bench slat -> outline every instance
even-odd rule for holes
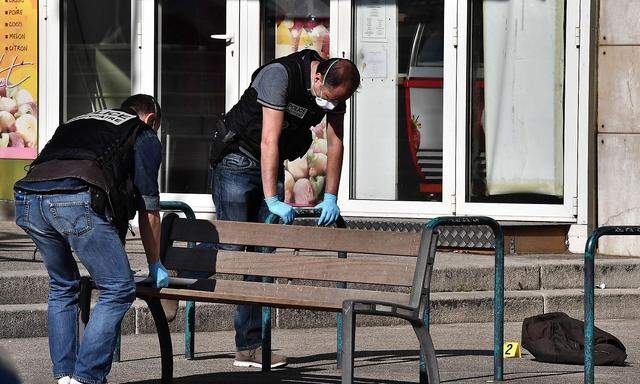
[[[159,289],[143,286],[137,286],[138,295],[183,300],[189,300],[235,304],[241,303],[260,304],[275,307],[291,308],[339,312],[342,308],[342,301],[350,299],[377,300],[407,305],[409,300],[409,295],[400,293],[349,289],[344,289],[283,284],[274,284],[226,280],[214,280],[210,279],[208,284],[195,284],[204,288],[200,290],[185,288],[165,288]],[[212,290],[206,290],[207,285]]]
[[[406,256],[417,256],[420,244],[420,233],[405,233],[329,228],[251,223],[224,221],[216,221],[180,219],[175,219],[171,235],[171,240],[201,242],[205,240],[216,243],[302,249],[332,251],[342,251],[354,253],[380,254]]]
[[[412,286],[415,267],[415,259],[375,260],[371,257],[364,259],[362,257],[341,259],[334,256],[318,256],[296,255],[289,253],[267,253],[224,251],[217,251],[213,249],[183,248],[172,247],[167,249],[165,265],[168,269],[199,271],[244,275],[264,276],[294,279],[391,285],[408,287]]]

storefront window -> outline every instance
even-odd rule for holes
[[[563,200],[563,145],[564,109],[565,4],[563,0],[538,1],[520,0],[473,0],[470,7],[471,35],[469,54],[469,91],[467,189],[467,201],[476,202],[533,203],[561,204]]]
[[[99,2],[88,0],[65,0],[63,4],[63,46],[62,117],[63,121],[94,110],[117,107],[127,97],[131,95],[131,0],[117,0],[105,2]]]
[[[325,59],[329,57],[330,38],[330,0],[312,0],[304,1],[282,0],[262,1],[262,4],[262,60],[263,64],[275,59],[306,49],[311,49],[317,51]],[[325,138],[326,130],[326,124],[324,120],[308,132],[313,138],[313,143],[305,155],[293,161],[285,161],[284,165],[285,171],[285,201],[295,206],[313,206],[323,198],[327,147]]]
[[[164,0],[159,2],[157,27],[158,45],[158,92],[163,110],[161,137],[165,154],[161,170],[161,191],[172,193],[191,193],[200,194],[209,193],[211,184],[208,174],[209,165],[208,161],[210,132],[220,114],[225,112],[225,72],[226,68],[225,41],[211,38],[211,34],[226,34],[226,1],[191,0],[187,1]]]
[[[355,59],[362,76],[362,87],[354,98],[353,152],[351,157],[352,185],[351,198],[358,199],[419,201],[442,201],[443,139],[443,112],[444,12],[444,0],[412,1],[361,0],[355,2],[355,14],[354,45]]]

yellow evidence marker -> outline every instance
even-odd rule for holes
[[[503,346],[503,357],[506,358],[521,358],[521,351],[520,344],[517,342],[505,342]]]

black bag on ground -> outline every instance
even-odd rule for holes
[[[556,312],[526,318],[523,323],[522,330],[522,347],[526,348],[536,359],[542,362],[569,364],[584,364],[584,322],[570,317],[566,313]],[[594,332],[595,345],[594,354],[594,365],[623,365],[627,356],[625,347],[619,339],[612,335],[595,327]]]

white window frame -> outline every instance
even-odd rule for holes
[[[469,34],[468,27],[468,5],[472,0],[459,0],[459,18],[458,31],[459,35],[458,68],[457,152],[459,155],[456,172],[458,196],[456,207],[456,215],[488,215],[499,220],[510,220],[576,222],[578,198],[577,191],[578,161],[579,93],[580,40],[574,41],[576,30],[580,25],[580,5],[577,1],[566,0],[565,58],[564,139],[564,193],[563,204],[520,204],[498,203],[474,203],[466,201],[467,127],[467,93],[468,87],[467,66]]]

